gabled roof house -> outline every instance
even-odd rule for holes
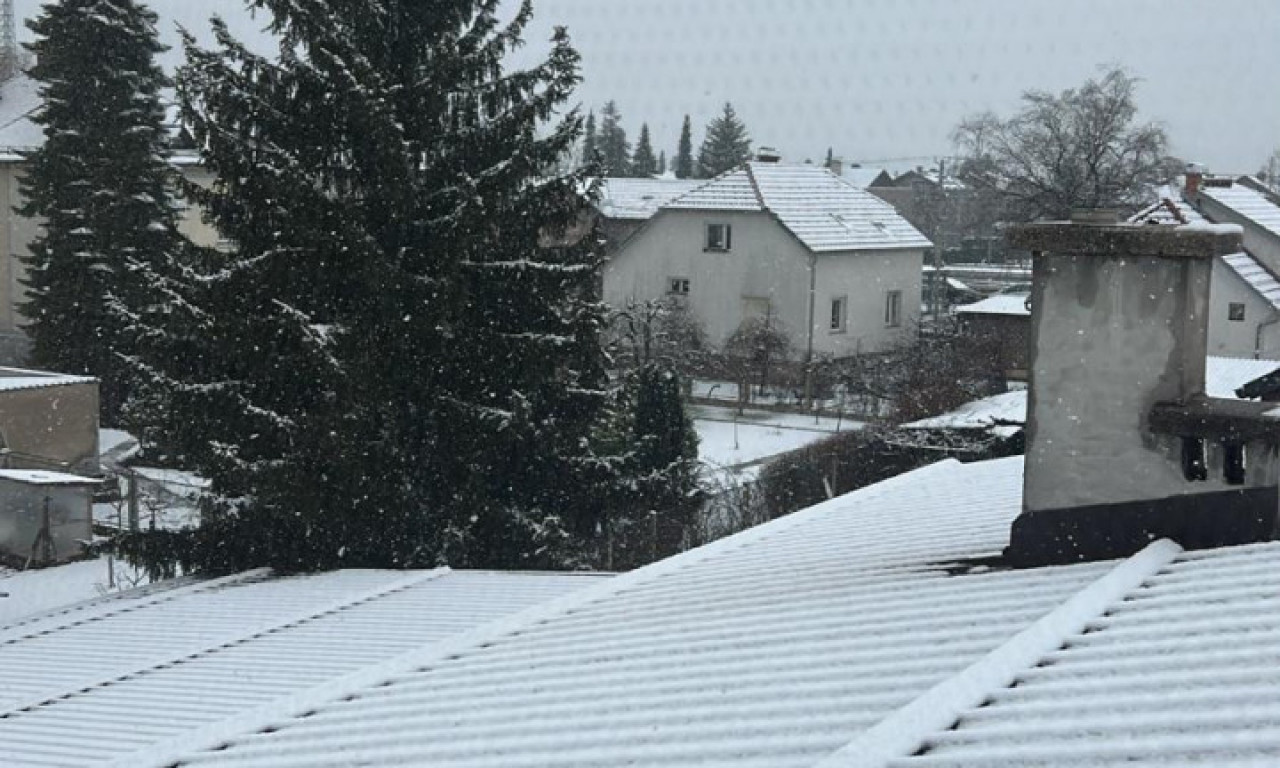
[[[0,629],[0,661],[13,682],[0,723],[7,765],[269,768],[369,765],[446,768],[747,767],[771,768],[1040,766],[1261,768],[1280,762],[1280,594],[1275,585],[1279,421],[1266,414],[1273,404],[1229,402],[1205,394],[1206,313],[1212,260],[1239,249],[1238,230],[1042,223],[1015,231],[1015,245],[1037,252],[1027,456],[965,465],[949,460],[852,493],[647,567],[615,577],[458,573],[343,572],[281,580],[260,573],[101,601]]]
[[[845,356],[882,349],[908,336],[919,317],[922,252],[932,245],[888,204],[821,167],[754,160],[657,206],[652,216],[612,253],[604,269],[604,299],[612,305],[668,297],[687,302],[714,342],[723,342],[745,320],[759,315],[784,328],[801,352]]]

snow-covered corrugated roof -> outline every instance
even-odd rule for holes
[[[646,220],[652,217],[660,207],[699,186],[702,182],[697,180],[663,179],[609,178],[601,182],[601,195],[597,208],[605,218],[632,220]]]
[[[274,703],[415,649],[421,652],[490,622],[602,581],[605,577],[594,575],[484,572],[442,570],[407,572],[349,570],[274,580],[259,572],[126,598],[116,597],[0,627],[0,669],[4,669],[4,685],[0,687],[0,735],[6,767],[100,765],[115,760],[132,766],[132,752]],[[18,591],[5,600],[23,599]]]
[[[341,572],[297,579],[214,582],[83,608],[0,631],[0,661],[13,686],[4,690],[0,733],[11,765],[218,766],[245,768],[426,764],[434,768],[765,767],[1048,765],[1273,765],[1280,761],[1276,659],[1280,653],[1280,595],[1268,580],[1280,565],[1280,543],[1189,553],[1163,540],[1126,560],[1014,571],[995,561],[1020,510],[1021,458],[965,464],[948,461],[872,486],[645,568],[577,589],[552,589],[549,601],[479,626],[474,612],[519,590],[519,577],[504,574]]]
[[[955,307],[954,312],[958,314],[988,314],[1022,316],[1030,316],[1030,311],[1026,304],[1030,296],[1026,294],[1002,294],[986,298],[974,303]]]
[[[820,166],[762,162],[752,162],[709,181],[662,207],[674,210],[700,210],[734,212],[769,211],[809,249],[817,253],[858,250],[930,248],[932,244],[893,209],[890,204],[842,179]]]

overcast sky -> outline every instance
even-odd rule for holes
[[[848,160],[871,164],[892,158],[894,167],[913,165],[950,152],[949,132],[962,116],[988,108],[1007,115],[1027,88],[1058,90],[1078,84],[1107,64],[1120,63],[1143,79],[1138,98],[1145,117],[1165,124],[1176,154],[1222,172],[1255,172],[1280,142],[1280,0],[534,0],[539,12],[530,39],[544,41],[554,24],[565,24],[582,54],[585,80],[577,96],[585,107],[598,109],[608,98],[617,100],[630,136],[637,136],[642,121],[649,122],[657,148],[673,154],[682,115],[691,113],[698,142],[704,124],[726,100],[734,103],[757,144],[774,145],[790,160],[821,159],[829,145]],[[264,19],[251,19],[237,0],[151,0],[162,16],[161,30],[171,43],[175,21],[202,32],[211,9],[219,8],[239,34],[260,40]],[[16,0],[19,17],[35,12],[38,0]],[[543,47],[532,43],[521,55],[527,61]]]

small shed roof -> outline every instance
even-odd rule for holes
[[[7,481],[36,486],[96,486],[101,480],[82,476],[52,471],[40,470],[0,469],[0,481]]]
[[[974,303],[956,307],[954,311],[958,314],[982,314],[1016,316],[1030,316],[1030,310],[1027,305],[1029,294],[1002,294],[986,298]]]

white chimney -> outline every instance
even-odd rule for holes
[[[1239,228],[1208,225],[1157,228],[1114,223],[1114,217],[1094,216],[1071,223],[1032,224],[1013,229],[1009,238],[1013,247],[1034,252],[1028,418],[1023,510],[1013,527],[1007,555],[1014,564],[1033,565],[1122,557],[1137,551],[1155,538],[1172,537],[1189,549],[1268,539],[1275,533],[1280,484],[1276,450],[1280,421],[1262,414],[1275,405],[1208,398],[1204,394],[1210,278],[1215,258],[1241,249]]]

